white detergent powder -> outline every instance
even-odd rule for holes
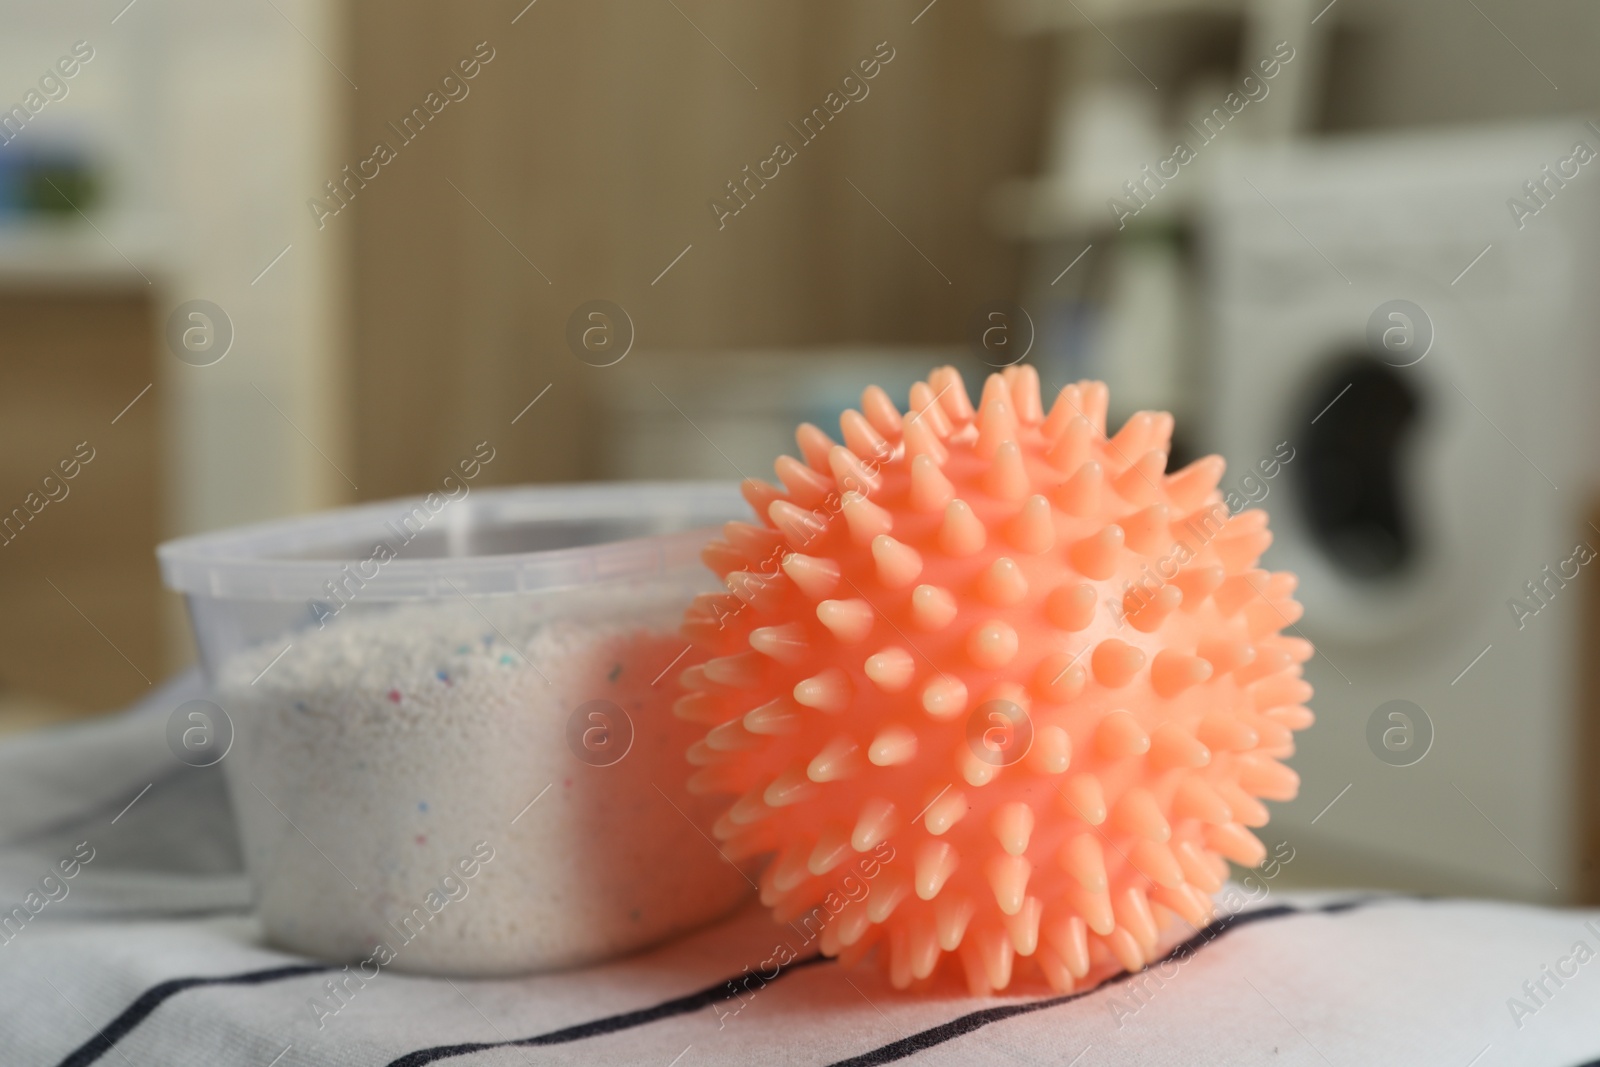
[[[708,827],[711,813],[684,790],[686,748],[695,734],[669,712],[686,643],[674,630],[690,591],[630,588],[585,593],[554,611],[549,596],[357,607],[329,626],[254,648],[226,663],[218,680],[219,699],[235,722],[236,740],[225,764],[263,920],[272,939],[285,947],[327,958],[433,973],[498,974],[571,965],[621,954],[724,914],[750,892],[746,877],[723,859],[693,822]],[[623,708],[634,732],[626,756],[606,767],[619,749],[581,761],[568,744],[569,722],[584,704],[606,717],[579,716],[592,737],[616,747],[628,730],[611,709]]]

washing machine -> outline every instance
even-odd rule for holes
[[[1209,334],[1200,436],[1230,464],[1224,487],[1270,511],[1275,540],[1262,565],[1297,572],[1305,616],[1293,627],[1317,648],[1308,666],[1318,723],[1299,740],[1300,795],[1262,832],[1295,843],[1303,870],[1321,881],[1568,902],[1597,898],[1596,787],[1600,757],[1590,665],[1600,658],[1592,607],[1600,581],[1600,520],[1597,516],[1597,308],[1600,291],[1600,128],[1576,118],[1500,129],[1413,131],[1236,152],[1216,168],[1200,216],[1204,316]]]

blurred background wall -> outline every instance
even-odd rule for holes
[[[356,492],[324,458],[346,459],[348,340],[341,321],[348,268],[337,233],[319,234],[305,224],[304,190],[316,189],[346,123],[351,90],[329,57],[346,64],[343,10],[312,0],[221,8],[194,0],[122,1],[43,5],[0,4],[0,275],[5,313],[0,330],[0,499],[12,524],[0,573],[9,611],[0,614],[0,687],[14,723],[121,706],[191,659],[179,603],[162,593],[151,549],[164,536],[333,504]],[[68,482],[57,466],[82,443],[95,457]]]
[[[1312,399],[1339,394],[1340,353],[1363,356],[1367,314],[1392,297],[1427,307],[1441,347],[1418,371],[1376,369],[1372,397],[1417,397],[1423,444],[1394,460],[1420,535],[1412,562],[1376,576],[1341,571],[1286,482],[1268,504],[1281,540],[1269,562],[1303,571],[1322,722],[1299,763],[1307,788],[1283,824],[1325,842],[1317,877],[1560,898],[1595,878],[1594,745],[1587,592],[1556,600],[1535,639],[1508,627],[1507,599],[1585,537],[1594,484],[1589,429],[1594,220],[1587,168],[1522,224],[1506,207],[1600,117],[1600,7],[1577,0],[815,0],[742,5],[719,0],[500,0],[453,5],[367,0],[271,0],[219,7],[188,0],[77,0],[47,7],[0,0],[0,106],[21,106],[0,147],[0,508],[24,507],[21,534],[0,548],[0,724],[120,707],[192,659],[179,604],[160,590],[152,549],[163,538],[338,504],[426,491],[480,440],[498,449],[487,482],[764,475],[799,418],[827,424],[872,380],[898,393],[933,362],[956,362],[970,377],[1025,354],[1051,386],[1087,374],[1111,381],[1116,416],[1157,405],[1180,415],[1174,463],[1216,449],[1245,471],[1284,440],[1329,452],[1401,430],[1381,403],[1345,404],[1314,434]],[[1392,698],[1435,710],[1441,747],[1410,779],[1368,756],[1367,715]],[[1284,42],[1292,55],[1220,136],[1199,131]],[[43,480],[84,441],[96,451],[57,501]],[[1143,176],[1183,138],[1200,148],[1170,185]],[[1377,519],[1357,529],[1356,558],[1395,533]],[[1432,811],[1463,780],[1480,811]],[[94,53],[70,78],[50,73],[82,43]],[[780,139],[795,157],[770,170]]]
[[[355,2],[350,11],[354,74],[363,90],[352,97],[351,152],[360,153],[484,40],[497,56],[384,177],[359,195],[351,217],[329,221],[353,233],[356,480],[378,495],[415,491],[418,471],[444,470],[470,442],[501,432],[527,401],[552,384],[537,412],[519,421],[499,479],[581,479],[609,474],[602,416],[615,391],[647,384],[663,352],[730,352],[692,392],[724,379],[763,377],[763,363],[749,351],[835,344],[959,345],[972,307],[1016,292],[1020,252],[987,224],[984,198],[997,181],[1035,166],[1047,63],[1040,44],[1001,35],[984,5],[954,4],[911,25],[900,6],[834,1],[765,5],[758,14],[736,4],[539,3],[533,6]],[[636,327],[635,353],[615,367],[595,368],[573,359],[563,333],[573,309],[594,298],[624,306]],[[792,129],[885,40],[892,58],[811,145],[802,144]],[[720,226],[708,200],[733,201],[726,184],[771,155],[776,140],[795,142],[799,157],[764,188],[749,184],[750,206]]]

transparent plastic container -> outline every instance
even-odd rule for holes
[[[271,940],[294,951],[348,963],[365,976],[387,967],[423,973],[494,975],[573,965],[624,954],[729,912],[749,893],[749,882],[703,835],[714,814],[683,788],[694,729],[671,716],[677,674],[698,656],[677,633],[682,610],[694,595],[717,587],[698,555],[720,524],[749,510],[732,484],[650,483],[476,490],[457,480],[458,493],[379,503],[168,542],[158,549],[165,584],[185,595],[212,700],[224,710],[232,742],[222,759],[260,912]]]

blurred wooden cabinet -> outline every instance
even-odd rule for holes
[[[153,551],[159,535],[162,497],[158,412],[162,390],[140,393],[155,381],[152,296],[144,291],[96,290],[0,293],[0,707],[51,704],[66,710],[107,710],[130,703],[166,673],[162,593]]]

